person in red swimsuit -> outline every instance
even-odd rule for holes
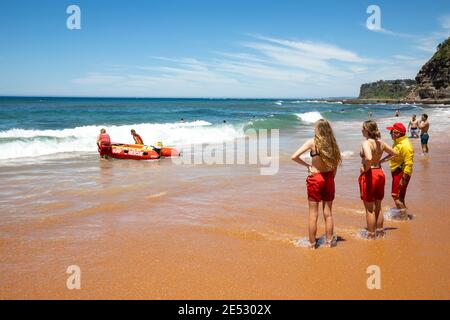
[[[384,151],[390,156],[382,160],[386,161],[398,155],[398,152],[394,150],[388,145],[380,139],[381,136],[376,122],[372,120],[368,120],[363,123],[362,130],[362,134],[366,140],[362,144],[360,155],[362,159],[362,165],[360,169],[360,175],[358,180],[360,191],[360,195],[365,207],[366,215],[368,238],[373,239],[377,236],[384,237],[384,218],[381,212],[381,204],[384,197],[385,181],[385,175],[381,166],[381,161]]]
[[[136,145],[144,145],[144,144],[143,140],[139,134],[138,135],[134,129],[132,129],[131,132],[132,135]]]
[[[308,176],[306,180],[309,209],[309,242],[312,249],[316,249],[317,222],[319,211],[319,205],[321,201],[325,221],[326,231],[326,246],[329,247],[333,246],[334,235],[333,230],[332,204],[335,197],[335,187],[334,178],[338,167],[342,162],[340,150],[334,136],[333,131],[328,121],[321,119],[315,123],[315,137],[309,140],[292,155],[292,160],[308,168]],[[311,164],[306,162],[299,157],[306,152],[310,150]]]
[[[109,154],[111,153],[111,140],[109,135],[107,134],[105,129],[101,129],[100,134],[97,139],[97,143],[99,152],[100,153],[100,157],[103,158],[107,159]]]

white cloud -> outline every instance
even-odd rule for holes
[[[125,79],[123,76],[102,74],[95,72],[90,72],[92,73],[88,73],[85,77],[77,78],[73,80],[73,83],[85,85],[107,85],[115,83],[119,83]]]
[[[396,55],[393,57],[399,60],[408,61],[416,60],[416,58],[410,56],[404,55]]]
[[[361,83],[383,79],[409,78],[414,77],[420,67],[418,59],[404,55],[394,56],[393,60],[376,60],[361,56],[357,53],[330,43],[292,40],[256,35],[249,41],[240,43],[237,52],[213,52],[211,59],[200,59],[188,57],[175,58],[169,57],[151,57],[151,63],[116,72],[110,69],[103,73],[88,73],[86,77],[74,79],[73,82],[83,87],[79,90],[89,90],[104,94],[142,96],[203,97],[316,97],[357,95]]]
[[[374,29],[368,28],[368,30],[379,33],[385,34],[391,36],[403,38],[413,38],[414,36],[410,34],[403,33],[391,31],[391,30],[383,28],[378,29]]]
[[[369,61],[367,59],[360,57],[355,53],[338,47],[334,45],[319,42],[303,41],[292,41],[261,36],[256,36],[258,39],[277,44],[290,48],[295,49],[295,52],[301,55],[321,60],[335,60],[347,62],[351,62],[364,63]]]
[[[356,73],[362,73],[368,71],[368,68],[363,66],[353,65],[352,65],[348,67],[351,72]]]
[[[420,37],[415,40],[415,48],[422,51],[433,54],[437,50],[437,45],[446,39],[450,36],[450,14],[449,14],[438,17],[438,22],[441,28],[441,30],[433,32],[429,35]]]
[[[425,37],[418,38],[415,42],[415,48],[420,50],[431,54],[435,53],[438,45],[440,43],[450,36],[449,32],[433,32],[433,33]]]
[[[438,21],[439,21],[441,27],[444,29],[450,30],[450,14],[446,15],[444,15],[440,17],[439,17]]]

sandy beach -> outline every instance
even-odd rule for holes
[[[1,167],[1,180],[2,207],[6,209],[0,227],[0,299],[317,299],[449,299],[450,239],[448,150],[448,134],[432,136],[431,154],[425,157],[420,155],[420,141],[414,140],[416,155],[415,168],[406,201],[414,220],[406,222],[386,221],[386,239],[371,241],[361,238],[359,234],[366,224],[357,183],[359,160],[357,156],[347,157],[336,178],[337,192],[334,205],[335,233],[341,238],[336,248],[311,251],[296,244],[307,236],[307,208],[305,184],[306,172],[290,160],[290,153],[298,143],[295,135],[282,147],[280,155],[280,172],[273,176],[260,176],[257,166],[176,166],[169,160],[153,163],[133,161],[102,161],[93,156],[85,156],[84,160],[49,160],[44,163],[11,168]],[[377,265],[381,268],[382,290],[369,290],[366,285],[368,265]],[[81,290],[68,290],[66,270],[71,264],[81,267]],[[391,180],[388,168],[384,166],[387,177],[384,212],[394,205],[389,194]],[[320,216],[318,236],[323,235],[323,220]]]

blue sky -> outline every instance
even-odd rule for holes
[[[356,96],[361,83],[383,79],[413,78],[423,64],[430,58],[439,42],[450,36],[450,0],[370,1],[336,1],[198,0],[86,0],[82,1],[50,0],[30,1],[6,0],[0,2],[0,95],[78,96],[175,97],[275,97],[286,98]],[[381,8],[381,30],[375,31],[366,28],[367,7],[373,4]],[[73,3],[81,8],[81,30],[68,30],[66,8]]]

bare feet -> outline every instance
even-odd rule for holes
[[[407,213],[407,209],[401,209],[399,210],[400,212],[400,219],[403,220],[408,220],[409,218],[408,214]]]
[[[329,248],[333,247],[333,239],[331,240],[327,240],[324,245],[324,247]]]

